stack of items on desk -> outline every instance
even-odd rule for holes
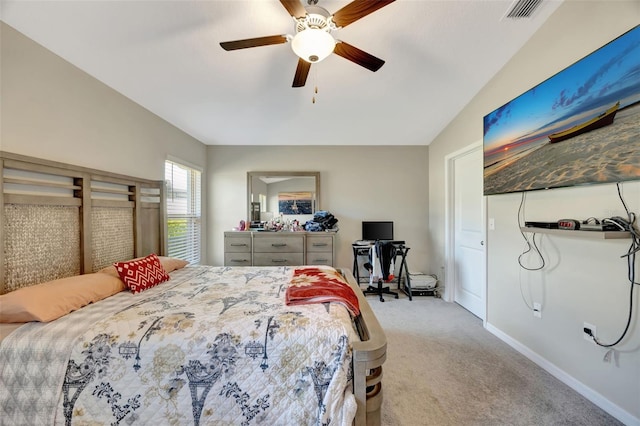
[[[411,272],[410,270],[409,274],[412,296],[434,296],[439,297],[438,280],[436,275],[423,273],[424,272]],[[403,284],[406,289],[406,277],[403,275]]]

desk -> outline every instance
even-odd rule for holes
[[[404,241],[398,241],[396,242],[392,242],[396,250],[396,261],[399,255],[401,258],[400,266],[396,270],[394,266],[394,272],[397,271],[397,274],[393,281],[397,280],[398,289],[403,291],[408,296],[410,301],[412,300],[412,295],[410,279],[406,258],[410,248],[405,246]],[[353,269],[356,280],[359,284],[361,283],[360,274],[360,266],[358,260],[359,256],[368,256],[371,248],[375,245],[375,241],[359,241],[352,244],[353,254]],[[404,272],[406,278],[404,288],[402,285],[402,276]],[[393,264],[398,265],[395,260]],[[381,296],[380,295],[381,301],[384,301]],[[366,283],[370,283],[368,279]]]

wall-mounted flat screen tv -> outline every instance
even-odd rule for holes
[[[484,117],[484,191],[486,195],[588,184],[617,182],[640,179],[640,29],[639,25],[499,108]]]
[[[362,239],[370,241],[383,240],[394,240],[393,221],[362,221]]]

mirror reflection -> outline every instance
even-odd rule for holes
[[[248,216],[251,229],[262,229],[265,223],[279,217],[289,221],[297,220],[301,224],[312,219],[315,211],[319,210],[320,188],[320,172],[248,172],[247,180]]]

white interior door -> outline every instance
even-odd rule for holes
[[[485,241],[483,183],[483,170],[482,147],[481,146],[462,153],[451,160],[452,169],[453,205],[452,213],[453,249],[452,270],[453,274],[454,300],[459,304],[483,320],[485,320],[486,306]]]

